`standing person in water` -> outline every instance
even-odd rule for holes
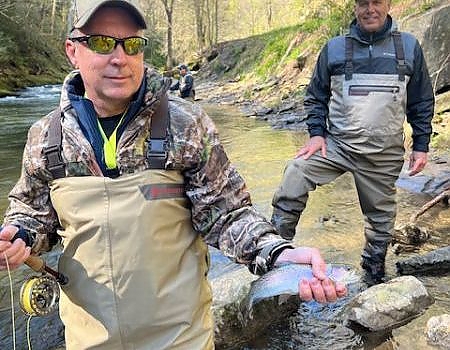
[[[183,98],[191,101],[192,103],[195,99],[194,79],[186,64],[181,64],[178,66],[179,70],[179,80],[172,86],[170,88],[171,91],[179,91],[179,95]]]
[[[307,202],[309,192],[321,185],[328,184],[347,171],[353,175],[364,220],[365,243],[361,264],[369,284],[379,283],[385,278],[385,258],[396,218],[395,183],[398,178],[404,162],[404,138],[403,127],[405,116],[413,131],[413,144],[409,162],[409,175],[416,175],[426,166],[431,132],[431,122],[434,111],[434,96],[423,53],[418,41],[410,34],[398,31],[396,24],[389,15],[391,0],[356,0],[354,9],[356,18],[351,25],[349,34],[331,39],[322,50],[306,93],[304,104],[308,117],[307,122],[310,140],[287,165],[280,185],[273,198],[273,209],[272,222],[282,237],[292,239],[296,232],[296,227]]]
[[[207,280],[208,264],[207,244],[220,248],[224,254],[239,263],[246,264],[254,274],[263,274],[279,262],[311,263],[315,278],[299,281],[299,296],[304,300],[331,302],[346,294],[345,286],[335,284],[325,276],[325,263],[317,249],[296,247],[278,235],[272,225],[253,208],[244,181],[228,160],[213,123],[200,107],[177,97],[167,97],[171,81],[145,65],[143,52],[147,42],[143,32],[147,27],[142,11],[135,1],[80,1],[75,1],[73,28],[65,42],[66,54],[75,68],[64,81],[59,107],[30,127],[24,153],[21,177],[8,196],[10,201],[0,233],[0,269],[19,267],[30,255],[48,251],[61,237],[63,248],[58,270],[69,278],[69,283],[61,287],[60,314],[65,327],[66,348],[70,350],[91,349],[213,349],[212,294]]]

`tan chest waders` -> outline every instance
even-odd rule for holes
[[[192,227],[189,205],[184,193],[184,183],[182,175],[177,171],[153,169],[112,179],[100,177],[61,177],[51,182],[51,199],[63,229],[59,233],[63,239],[63,251],[59,263],[59,270],[68,277],[69,283],[63,287],[60,302],[60,314],[65,327],[66,346],[68,350],[93,349],[146,349],[150,350],[175,349],[193,350],[214,348],[211,308],[212,295],[207,279],[207,247]]]

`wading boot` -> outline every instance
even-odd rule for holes
[[[363,280],[369,287],[381,283],[386,282],[384,262],[376,262],[370,259],[363,258],[361,264],[362,269],[363,268],[364,272],[363,276]]]

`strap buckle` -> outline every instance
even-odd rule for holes
[[[62,156],[62,149],[61,145],[52,145],[44,148],[43,152],[48,163],[47,166],[48,169],[52,174],[55,178],[64,177],[65,173],[65,165]]]
[[[149,160],[156,158],[157,159],[166,159],[168,155],[168,143],[166,139],[162,139],[150,138],[148,142],[148,149],[147,156]]]

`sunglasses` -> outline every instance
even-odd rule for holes
[[[86,42],[89,49],[97,53],[102,54],[111,54],[118,44],[121,44],[124,50],[127,55],[136,55],[144,51],[145,46],[147,45],[148,39],[143,37],[134,36],[121,39],[109,36],[103,35],[85,35],[87,36],[74,37],[68,39],[74,42]]]

